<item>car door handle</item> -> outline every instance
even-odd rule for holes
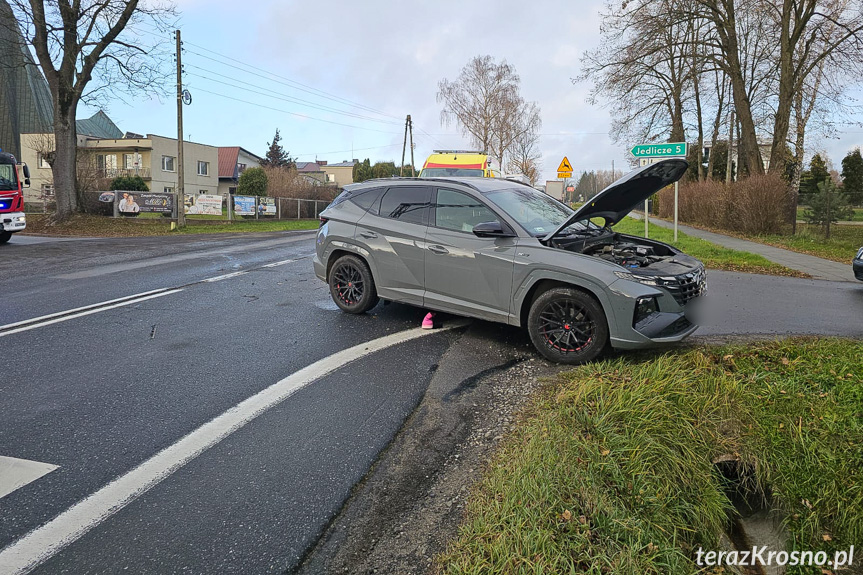
[[[367,231],[359,233],[361,236],[368,239],[373,239],[379,237],[376,233],[368,231]]]
[[[427,247],[431,251],[437,254],[445,254],[449,253],[447,249],[445,247],[438,245],[431,245]]]

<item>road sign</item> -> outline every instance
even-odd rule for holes
[[[569,171],[564,171],[566,172],[558,172],[557,177],[560,179],[566,179],[571,177],[573,172]]]
[[[687,142],[679,142],[677,143],[647,144],[640,144],[633,147],[629,152],[636,158],[645,158],[649,157],[660,158],[686,157],[687,151]]]
[[[568,172],[572,173],[573,169],[567,157],[564,157],[561,162],[557,170],[559,172]]]

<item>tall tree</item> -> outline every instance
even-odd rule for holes
[[[849,152],[842,161],[843,193],[848,196],[849,201],[855,205],[859,205],[863,204],[863,158],[859,147]]]
[[[520,79],[513,67],[504,61],[499,64],[495,63],[491,56],[476,56],[464,67],[456,80],[450,81],[445,78],[438,83],[437,102],[442,103],[441,122],[445,125],[456,124],[465,136],[469,137],[474,145],[497,156],[497,160],[504,166],[514,143],[523,133],[538,133],[541,123],[539,108],[532,102],[526,102],[520,94]]]
[[[819,153],[815,153],[810,161],[810,168],[802,173],[800,185],[800,192],[802,203],[808,203],[814,195],[818,193],[818,185],[830,179],[831,178],[827,162]]]
[[[272,142],[268,142],[268,149],[260,165],[264,167],[277,167],[286,168],[295,167],[295,159],[290,156],[289,152],[285,151],[281,144],[281,136],[278,128],[277,128]]]
[[[79,202],[76,187],[77,142],[76,121],[78,104],[82,102],[104,102],[124,90],[131,95],[164,91],[164,80],[170,73],[170,58],[165,58],[161,52],[165,43],[143,37],[129,25],[146,20],[164,31],[175,16],[173,4],[157,0],[10,0],[13,11],[35,53],[50,90],[54,112],[54,126],[55,150],[52,167],[56,202],[56,218],[61,221],[78,210]],[[110,87],[110,95],[103,89]]]

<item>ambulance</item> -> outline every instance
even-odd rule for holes
[[[434,150],[434,153],[430,155],[424,164],[418,177],[486,177],[497,178],[502,177],[498,163],[484,151],[452,150]]]

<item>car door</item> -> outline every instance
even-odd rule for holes
[[[423,300],[425,273],[424,265],[425,251],[425,238],[432,189],[425,185],[411,185],[404,184],[389,186],[384,192],[379,203],[374,206],[358,221],[354,239],[369,251],[379,297],[416,305],[422,305]]]
[[[434,189],[434,199],[426,240],[425,274],[426,282],[425,306],[495,321],[506,321],[510,312],[513,263],[517,242],[516,237],[482,238],[472,234],[473,226],[482,222],[499,221],[506,229],[507,225],[480,198],[463,191],[441,186]]]

